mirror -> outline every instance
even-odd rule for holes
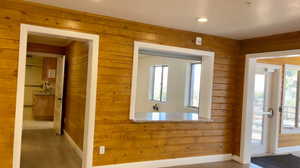
[[[212,89],[213,57],[213,53],[196,50],[174,47],[139,42],[135,42],[135,50],[133,74],[131,104],[131,113],[130,118],[135,121],[190,121],[209,120],[210,118],[211,95]]]

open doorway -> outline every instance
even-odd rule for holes
[[[241,148],[241,162],[246,163],[250,163],[253,156],[252,162],[257,163],[257,160],[265,160],[258,166],[265,166],[269,159],[275,164],[277,159],[279,165],[284,159],[289,160],[300,160],[299,154],[300,148],[290,146],[300,142],[294,141],[300,136],[300,132],[298,132],[299,114],[300,76],[299,77],[300,63],[299,50],[291,50],[289,51],[284,51],[263,53],[249,54],[246,57],[243,112],[242,125]],[[268,166],[279,166],[274,164]]]
[[[254,87],[253,108],[252,107],[253,115],[251,139],[251,156],[256,156],[272,154],[276,151],[277,141],[277,137],[273,135],[276,130],[276,118],[274,115],[274,111],[278,106],[277,97],[281,91],[281,66],[277,65],[262,63],[257,63],[260,62],[264,62],[264,59],[258,59],[255,67]]]
[[[24,98],[23,122],[21,156],[21,168],[45,167],[52,157],[53,164],[51,167],[76,167],[80,168],[81,164],[82,151],[83,147],[84,125],[87,73],[88,47],[88,43],[67,38],[60,38],[42,35],[32,34],[28,35],[27,49]],[[64,164],[56,165],[62,159]],[[58,152],[62,155],[57,155]]]
[[[19,64],[16,117],[15,128],[13,168],[54,167],[83,167],[92,168],[93,141],[97,74],[98,52],[99,39],[97,35],[88,34],[62,30],[21,24]]]

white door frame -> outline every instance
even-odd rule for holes
[[[16,110],[15,117],[14,141],[13,150],[13,168],[20,168],[21,148],[22,134],[23,116],[24,94],[25,75],[25,71],[27,48],[27,39],[29,34],[34,33],[46,35],[50,35],[60,37],[72,38],[78,40],[89,42],[88,66],[87,81],[86,100],[85,115],[84,136],[83,153],[82,168],[92,168],[93,160],[93,150],[95,119],[96,100],[97,82],[98,62],[99,36],[94,34],[82,33],[69,30],[65,30],[25,24],[21,24],[20,40],[19,47],[18,73],[17,82]]]
[[[254,94],[253,89],[254,91],[254,85],[255,69],[256,59],[261,58],[272,58],[287,57],[291,57],[300,56],[300,50],[299,49],[295,50],[291,50],[281,51],[269,52],[259,53],[247,54],[246,57],[244,80],[243,100],[242,119],[241,131],[240,152],[240,156],[239,160],[244,164],[250,163],[251,155],[251,144],[252,124],[252,117],[253,113],[251,109],[253,105],[252,105]],[[274,115],[276,123],[275,133],[274,136],[277,139],[273,141],[277,142],[272,145],[272,151],[276,151],[278,147],[278,143],[280,119],[278,109],[274,109]],[[278,99],[280,99],[280,95],[278,95]],[[276,100],[279,101],[281,100]]]

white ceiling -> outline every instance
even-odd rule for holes
[[[185,30],[221,36],[237,39],[244,39],[275,34],[296,31],[300,30],[300,0],[29,0],[31,1],[67,8],[120,18],[156,25]],[[208,23],[199,23],[196,21],[197,17],[208,17]]]

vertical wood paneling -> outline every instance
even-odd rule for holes
[[[64,124],[64,128],[70,136],[79,147],[79,148],[83,149],[84,122],[85,109],[86,93],[87,74],[88,54],[88,47],[87,43],[74,41],[67,47],[66,62],[66,76],[64,92],[64,120],[63,118]]]
[[[11,167],[12,157],[13,128],[15,108],[16,76],[18,51],[19,29],[20,23],[26,23],[91,33],[100,35],[100,47],[96,114],[94,152],[94,165],[100,165],[184,157],[231,153],[233,149],[232,139],[237,136],[238,125],[233,124],[233,114],[240,115],[241,84],[240,84],[242,61],[239,51],[239,41],[202,34],[166,28],[97,15],[51,7],[25,2],[2,2],[0,16],[0,73],[0,86],[1,91],[0,102],[2,117],[0,124],[0,167]],[[129,120],[129,110],[130,102],[133,47],[134,40],[211,51],[215,52],[215,73],[214,80],[212,122],[207,123],[199,122],[135,123]],[[197,46],[193,43],[196,36],[203,37],[203,46]],[[101,144],[106,146],[106,155],[98,155],[98,148]]]

